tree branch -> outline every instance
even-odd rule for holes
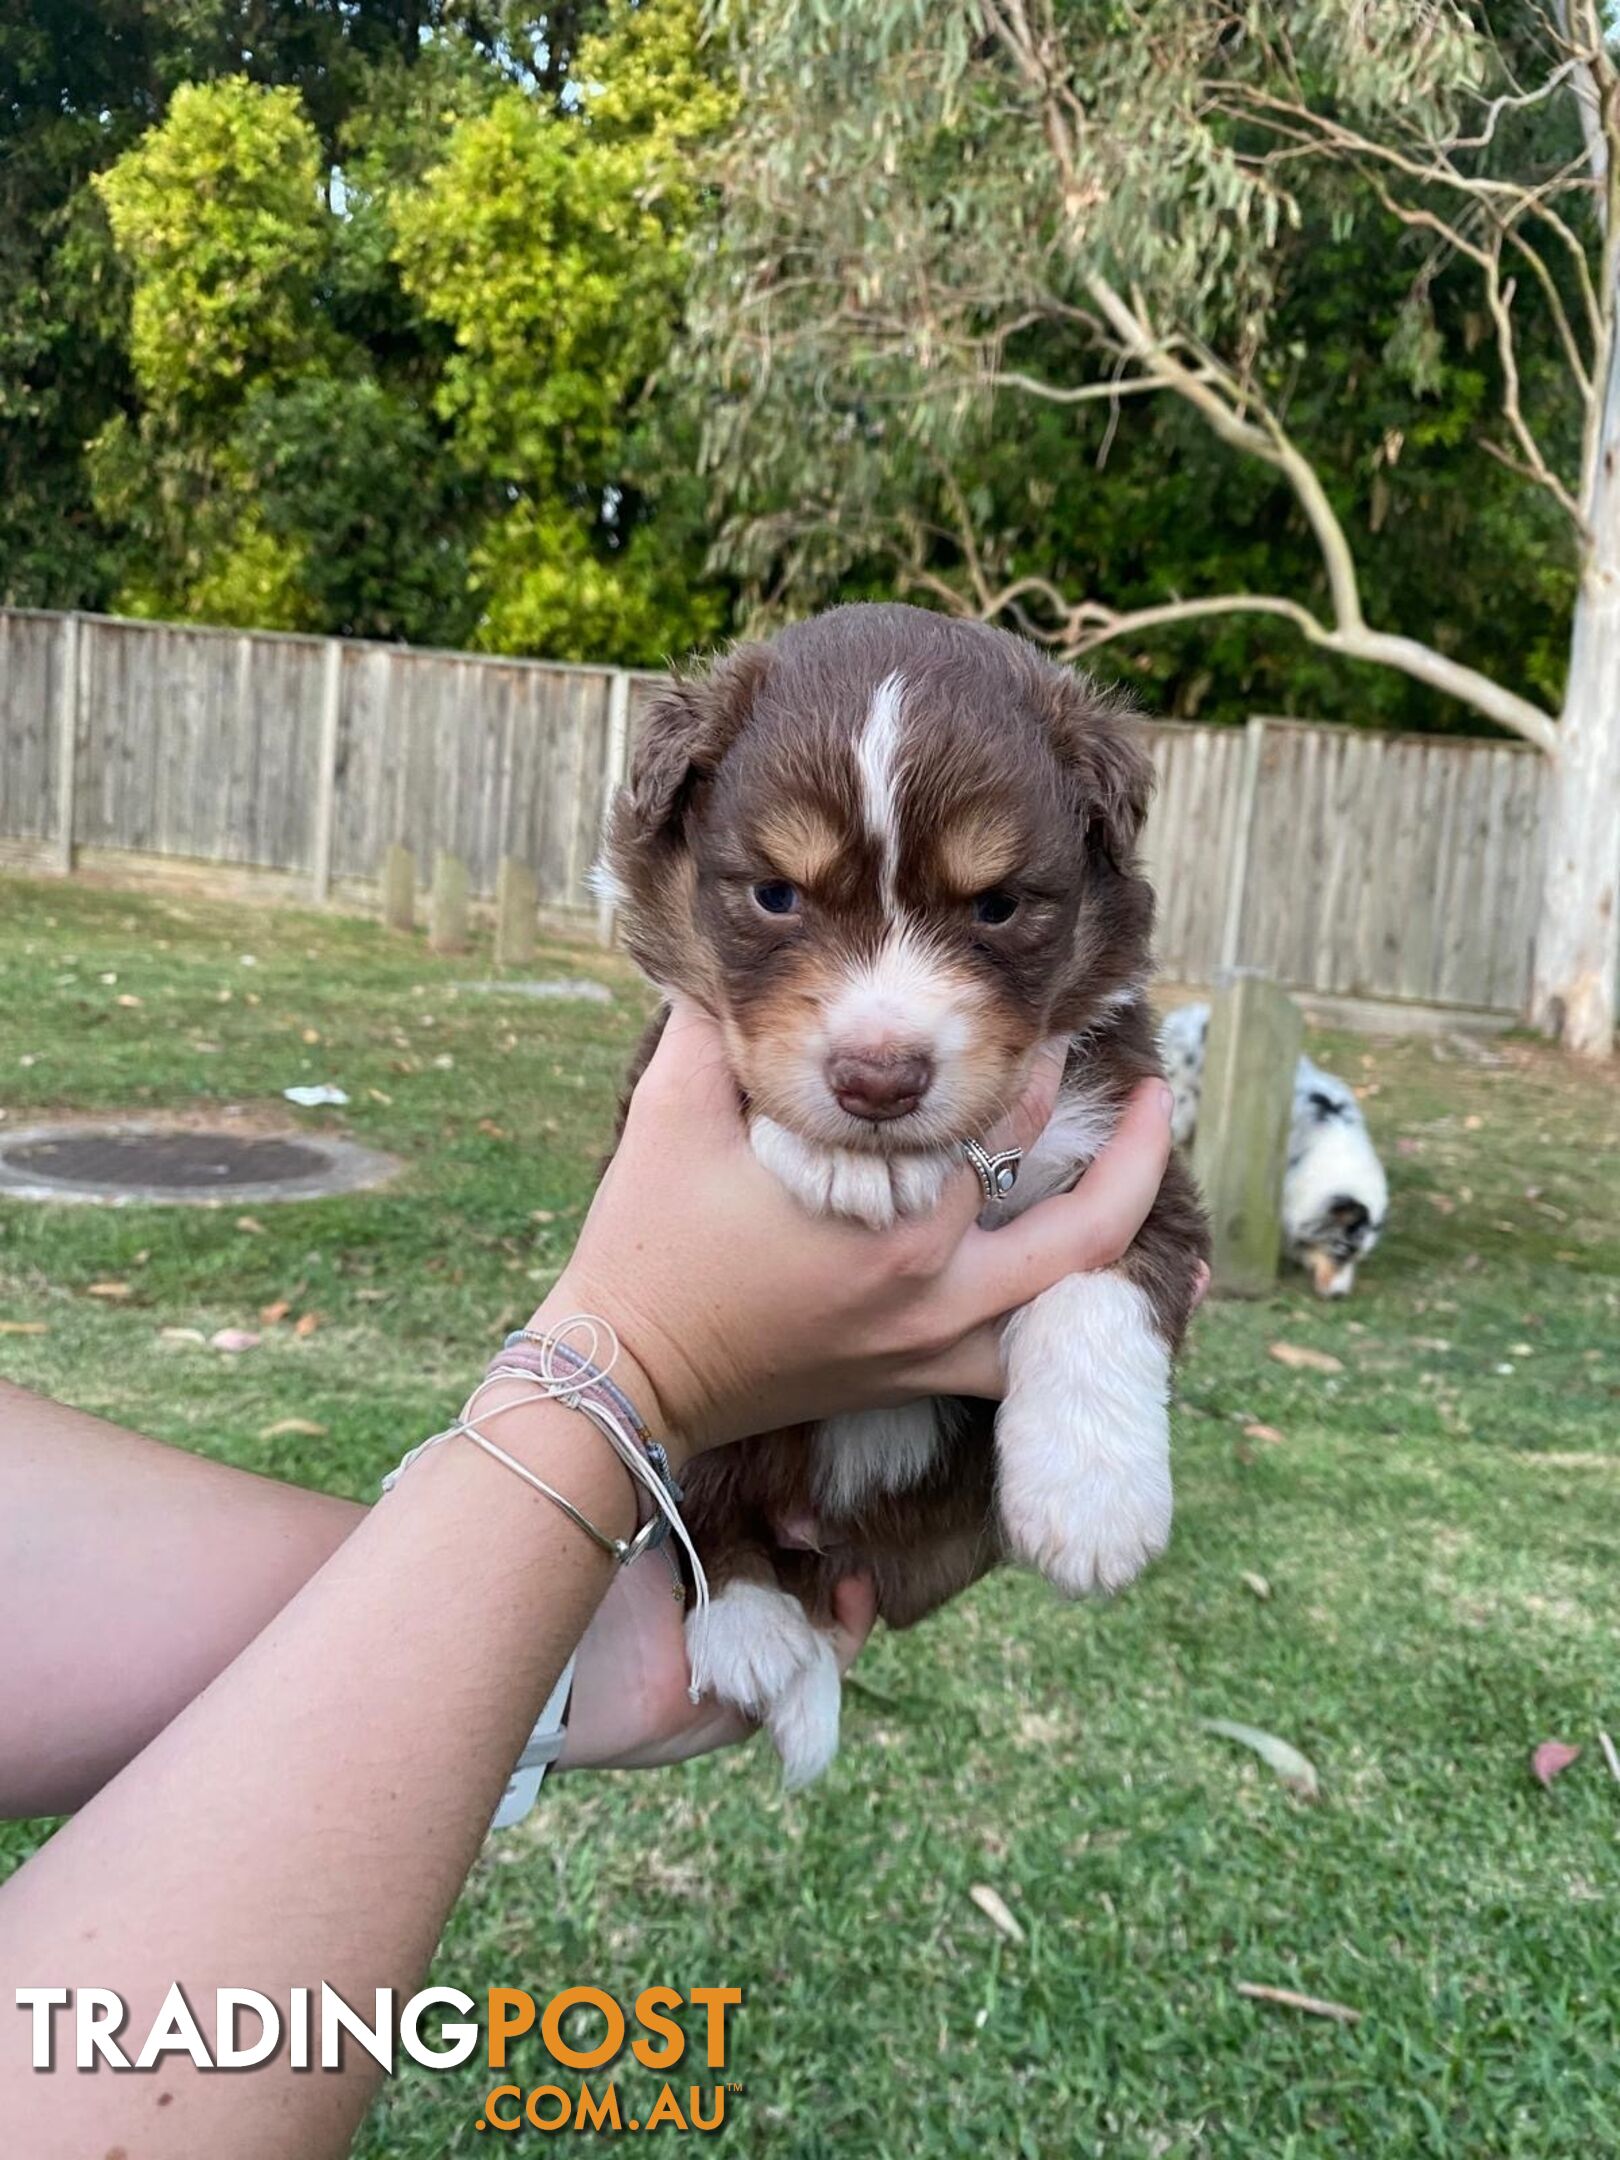
[[[1552,718],[1540,708],[1474,670],[1413,639],[1372,629],[1363,623],[1342,627],[1327,626],[1297,602],[1276,595],[1230,594],[1167,603],[1117,614],[1085,603],[1071,611],[1076,627],[1063,649],[1075,658],[1126,635],[1202,618],[1248,614],[1275,616],[1291,622],[1313,645],[1345,657],[1387,666],[1454,698],[1550,754],[1557,745],[1558,729]]]
[[[1359,587],[1349,543],[1316,471],[1269,411],[1260,425],[1238,410],[1239,388],[1230,376],[1218,389],[1209,368],[1198,374],[1184,365],[1152,331],[1140,309],[1133,309],[1098,273],[1087,280],[1091,294],[1128,354],[1146,374],[1161,376],[1172,390],[1201,413],[1219,438],[1275,467],[1288,480],[1312,530],[1326,570],[1335,619],[1344,630],[1363,622]]]

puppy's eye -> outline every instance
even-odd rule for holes
[[[994,889],[977,895],[972,902],[973,919],[977,924],[995,927],[1009,922],[1018,911],[1019,901],[1016,895],[1000,889]]]
[[[800,896],[795,886],[783,880],[771,880],[756,884],[752,890],[753,900],[762,912],[772,916],[785,917],[798,914],[800,906]]]

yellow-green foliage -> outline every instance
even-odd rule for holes
[[[490,72],[433,73],[432,94],[402,116],[387,99],[355,116],[338,176],[296,91],[230,78],[180,88],[163,118],[95,182],[131,293],[128,350],[141,408],[103,427],[89,457],[98,510],[128,536],[116,603],[133,612],[439,639],[562,657],[652,661],[721,632],[724,600],[701,580],[701,537],[678,513],[654,541],[638,495],[642,442],[683,302],[690,232],[702,204],[697,152],[733,111],[733,94],[703,66],[696,0],[647,0],[610,9],[602,34],[581,41],[563,96],[547,99]],[[369,306],[396,321],[394,344],[411,355],[392,376],[350,329]]]
[[[165,118],[96,181],[117,246],[133,277],[130,355],[138,383],[149,403],[173,407],[238,394],[247,378],[294,371],[310,362],[318,343],[311,290],[326,244],[320,148],[295,91],[233,79],[181,86]]]
[[[605,32],[580,47],[577,109],[558,115],[512,89],[452,128],[443,160],[395,206],[396,257],[406,293],[455,339],[435,400],[464,455],[523,493],[519,504],[491,519],[474,559],[483,610],[480,641],[504,649],[656,655],[661,645],[690,643],[720,627],[717,600],[685,604],[648,553],[632,545],[607,555],[589,545],[589,523],[624,454],[627,432],[676,331],[687,277],[687,243],[700,200],[693,155],[730,115],[733,96],[698,65],[698,9],[687,0],[615,8]]]

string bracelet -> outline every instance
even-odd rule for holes
[[[422,1454],[453,1438],[465,1438],[554,1504],[621,1567],[674,1533],[692,1576],[696,1613],[701,1617],[709,1607],[707,1575],[680,1512],[681,1493],[666,1454],[627,1395],[609,1375],[621,1352],[617,1336],[608,1321],[584,1313],[570,1317],[551,1331],[520,1330],[510,1335],[453,1423],[411,1449],[381,1483],[387,1493]],[[556,1402],[584,1416],[605,1438],[636,1484],[642,1519],[635,1534],[627,1540],[600,1529],[570,1499],[492,1439],[483,1427],[535,1398]],[[535,1394],[491,1405],[484,1400],[496,1382],[511,1380],[525,1381]],[[695,1704],[701,1696],[701,1648],[690,1674],[688,1695]],[[707,1631],[699,1626],[688,1639],[701,1647]]]

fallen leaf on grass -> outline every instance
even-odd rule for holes
[[[1352,2024],[1360,2022],[1363,2013],[1344,2004],[1282,1988],[1240,1981],[1236,1983],[1236,1992],[1248,1999],[1297,2010],[1306,2014]]]
[[[88,1286],[86,1295],[109,1301],[119,1301],[129,1298],[132,1294],[131,1286],[127,1282],[117,1281],[104,1281]]]
[[[1554,1740],[1547,1740],[1538,1745],[1533,1752],[1531,1760],[1532,1775],[1545,1788],[1550,1788],[1552,1781],[1576,1761],[1582,1752],[1580,1747]]]
[[[219,1330],[209,1338],[209,1346],[226,1353],[239,1354],[258,1347],[261,1339],[258,1334],[248,1330],[227,1327]]]
[[[321,1324],[320,1316],[312,1311],[306,1311],[299,1318],[294,1327],[294,1335],[299,1338],[306,1338],[314,1333]]]
[[[1272,1359],[1290,1369],[1305,1370],[1327,1374],[1338,1374],[1345,1370],[1342,1361],[1330,1353],[1308,1346],[1279,1341],[1268,1346],[1268,1353]]]
[[[1199,1721],[1204,1730],[1229,1739],[1252,1750],[1271,1767],[1281,1782],[1301,1797],[1313,1800],[1319,1797],[1320,1789],[1316,1768],[1301,1752],[1279,1736],[1240,1722],[1222,1719],[1204,1719]]]
[[[115,1001],[118,1006],[125,1008],[133,1008],[140,1007],[143,1002],[139,996],[131,993],[121,993]]]
[[[165,1326],[158,1330],[158,1341],[170,1344],[203,1345],[207,1340],[199,1329],[180,1326]]]
[[[1269,1601],[1273,1595],[1271,1583],[1264,1575],[1253,1571],[1243,1571],[1240,1576],[1240,1580],[1259,1601]]]
[[[43,1335],[49,1332],[47,1323],[33,1321],[16,1321],[6,1320],[0,1322],[0,1334],[34,1336]]]
[[[262,1440],[291,1435],[314,1437],[326,1436],[327,1428],[321,1424],[297,1417],[285,1417],[261,1429],[259,1436]]]
[[[1023,1944],[1027,1939],[1025,1930],[998,1892],[988,1884],[973,1884],[969,1890],[970,1899],[998,1931],[1015,1944]]]
[[[1244,1436],[1271,1445],[1286,1444],[1286,1437],[1280,1430],[1268,1424],[1259,1422],[1249,1422],[1243,1428]]]
[[[234,1227],[239,1232],[250,1234],[266,1234],[264,1225],[255,1218],[248,1216],[243,1216],[236,1219]]]
[[[262,1322],[271,1325],[276,1325],[286,1317],[290,1309],[290,1302],[285,1299],[279,1299],[260,1308],[259,1317]]]

